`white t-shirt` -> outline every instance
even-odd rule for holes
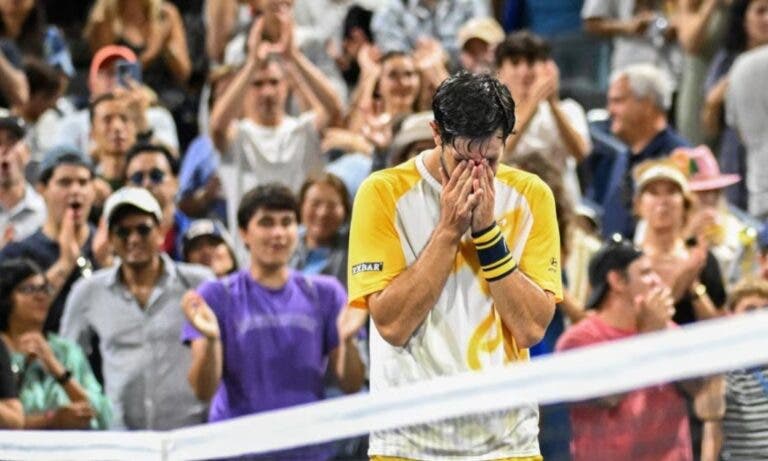
[[[539,105],[525,132],[521,136],[514,150],[507,158],[512,158],[516,155],[523,155],[535,152],[539,152],[551,161],[560,171],[563,176],[564,184],[572,201],[578,202],[581,197],[580,189],[576,170],[577,164],[572,154],[564,141],[548,102],[542,101]],[[588,123],[582,105],[571,99],[560,100],[560,107],[576,132],[588,143],[588,153],[591,149]]]
[[[306,112],[297,118],[286,116],[281,124],[276,127],[261,126],[248,119],[242,119],[236,122],[236,133],[234,138],[222,159],[220,174],[227,203],[229,228],[234,231],[238,228],[236,215],[240,200],[245,193],[257,185],[273,182],[280,182],[291,188],[294,192],[298,192],[302,184],[309,175],[320,171],[322,167],[320,140],[319,134],[315,126],[315,112]]]

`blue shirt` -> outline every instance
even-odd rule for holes
[[[216,173],[220,164],[220,156],[209,136],[200,134],[190,145],[185,153],[178,176],[179,186],[178,195],[179,199],[190,196],[207,184]],[[226,223],[226,201],[222,198],[218,198],[211,204],[211,208],[206,215]]]

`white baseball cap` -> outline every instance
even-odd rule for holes
[[[131,206],[152,215],[160,222],[163,216],[161,208],[159,204],[149,191],[143,188],[135,187],[123,187],[109,196],[105,202],[103,214],[106,219],[109,226],[113,223],[111,221],[116,211],[125,206]]]

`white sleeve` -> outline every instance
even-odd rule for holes
[[[585,0],[581,12],[581,19],[598,18],[617,18],[617,13],[614,7],[614,0]]]
[[[561,109],[565,114],[572,126],[587,144],[587,154],[588,156],[592,149],[588,123],[584,109],[579,103],[571,99],[566,99],[560,102]]]
[[[88,307],[88,281],[85,279],[79,279],[72,287],[67,297],[64,308],[58,335],[79,344],[84,351],[89,351],[91,347],[91,332],[90,325],[87,313]]]
[[[172,148],[178,152],[179,144],[176,126],[172,116],[168,110],[162,107],[155,106],[148,108],[146,114],[147,118],[147,122],[153,131],[153,136],[163,143]]]

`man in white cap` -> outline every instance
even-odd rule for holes
[[[192,361],[189,353],[178,340],[185,319],[179,304],[182,294],[214,276],[208,269],[200,266],[177,263],[158,249],[164,238],[159,226],[163,212],[156,200],[146,189],[126,187],[112,194],[105,203],[104,214],[109,227],[109,240],[121,262],[113,267],[95,272],[91,278],[82,280],[74,286],[68,297],[61,328],[62,336],[88,346],[95,331],[99,336],[106,395],[112,403],[114,414],[112,429],[167,430],[204,422],[204,404],[195,398],[187,383],[186,374]]]
[[[495,19],[488,17],[475,17],[464,23],[458,33],[459,60],[462,68],[473,73],[490,72],[494,71],[494,55],[496,46],[504,40],[505,36],[503,29]]]

